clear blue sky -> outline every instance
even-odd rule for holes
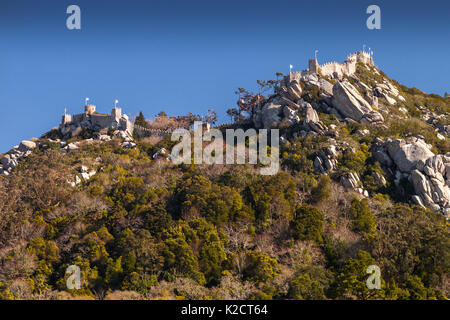
[[[276,71],[287,73],[290,63],[298,70],[306,69],[307,60],[318,49],[319,62],[343,61],[349,53],[362,49],[363,43],[373,48],[375,63],[390,76],[408,86],[415,86],[428,92],[442,94],[450,89],[450,40],[450,1],[401,1],[261,0],[189,0],[140,1],[56,0],[0,0],[0,152],[5,152],[23,139],[39,136],[58,124],[66,106],[71,114],[83,112],[84,97],[90,97],[99,112],[110,112],[114,99],[118,98],[124,111],[132,116],[143,110],[145,117],[152,117],[162,109],[171,115],[202,113],[213,105],[223,121],[227,119],[225,111],[237,101],[234,91],[238,87],[256,89],[256,79],[273,79]],[[366,9],[371,3],[381,6],[382,30],[368,30],[365,23],[367,18]],[[66,7],[74,3],[81,7],[82,30],[66,29]]]

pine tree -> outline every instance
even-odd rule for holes
[[[135,121],[135,125],[142,126],[140,127],[148,128],[148,125],[142,112],[141,110],[139,114],[136,118]]]

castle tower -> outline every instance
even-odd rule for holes
[[[309,68],[309,72],[313,73],[317,73],[319,68],[319,66],[318,62],[316,58],[312,59],[309,59],[308,62]]]
[[[119,119],[122,117],[122,112],[121,108],[117,107],[114,107],[112,110],[111,115],[113,118],[118,120]]]
[[[85,114],[90,115],[95,113],[96,111],[96,106],[94,105],[85,105]]]
[[[65,109],[63,114],[62,117],[61,125],[65,125],[71,123],[72,119],[71,115],[69,114],[67,114],[67,109]]]

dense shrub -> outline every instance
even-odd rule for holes
[[[278,264],[276,259],[260,251],[249,250],[246,255],[247,263],[246,267],[244,271],[244,278],[257,283],[262,282],[266,282],[271,280],[279,273]]]
[[[295,239],[306,240],[311,240],[317,242],[322,242],[323,236],[324,217],[322,212],[316,208],[308,205],[302,205],[296,210],[294,218],[291,223],[292,233]]]
[[[363,232],[369,239],[373,239],[376,235],[376,219],[372,214],[369,208],[367,199],[359,200],[355,198],[352,201],[350,209],[350,214],[352,221],[352,228],[356,231]]]
[[[311,191],[311,195],[310,200],[312,203],[316,203],[321,202],[326,200],[330,197],[331,193],[330,184],[331,186],[331,180],[328,175],[323,174],[319,178],[317,184]]]

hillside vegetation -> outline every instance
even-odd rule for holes
[[[286,142],[280,146],[281,170],[274,176],[261,176],[257,165],[174,165],[163,156],[153,157],[161,149],[171,150],[170,137],[135,137],[136,148],[123,148],[118,137],[109,141],[85,140],[93,135],[88,132],[67,142],[79,142],[79,149],[65,151],[49,137],[56,139],[55,133],[44,136],[32,154],[21,160],[10,175],[0,177],[0,299],[446,299],[449,295],[450,248],[449,225],[442,213],[410,202],[411,185],[403,180],[396,185],[394,172],[374,157],[373,146],[378,139],[422,136],[436,154],[447,154],[450,150],[449,138],[439,139],[437,129],[449,124],[450,100],[405,87],[390,79],[378,69],[359,64],[357,73],[347,79],[356,85],[355,77],[369,86],[376,85],[388,78],[405,99],[392,106],[380,96],[378,109],[384,118],[383,126],[342,119],[320,107],[324,99],[321,89],[303,85],[302,97],[316,109],[323,127],[333,128],[332,141],[329,134],[296,134],[305,115],[298,111],[299,124],[279,126]],[[333,145],[340,146],[333,169],[326,172],[319,171],[314,161],[319,153]],[[82,289],[66,289],[66,269],[71,265],[81,266]],[[378,265],[381,270],[381,290],[369,290],[366,285],[368,265]],[[357,173],[366,196],[343,186],[342,179],[352,172]],[[88,179],[81,178],[82,166],[96,173]],[[435,116],[431,123],[422,117],[429,112]],[[74,176],[80,176],[82,183],[70,185]]]

